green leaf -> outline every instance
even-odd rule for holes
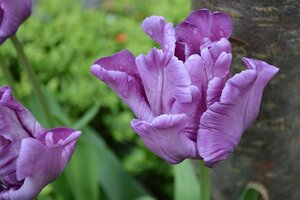
[[[203,160],[200,160],[200,199],[203,200],[210,200],[211,198],[211,185],[210,170],[209,168],[205,166],[205,164]]]
[[[142,196],[136,199],[134,200],[156,200],[156,199],[150,196]]]
[[[65,170],[66,178],[69,184],[72,188],[73,195],[76,200],[87,200],[85,199],[94,200],[98,200],[99,198],[98,180],[100,164],[96,147],[89,141],[89,140],[84,133],[79,139],[77,145],[76,150],[71,158],[70,162]]]
[[[268,191],[267,190],[263,184],[256,182],[249,182],[246,187],[239,199],[240,200],[258,200],[261,195],[262,199],[267,200],[269,199]]]
[[[125,171],[121,163],[111,150],[106,146],[104,142],[99,136],[96,132],[89,128],[85,128],[84,132],[89,138],[90,144],[97,147],[95,150],[99,159],[100,164],[99,173],[99,180],[102,187],[105,193],[108,197],[108,199],[113,200],[120,200],[118,199],[127,200],[131,200],[148,194],[148,192]]]
[[[74,123],[73,128],[76,129],[81,129],[88,125],[91,120],[95,117],[98,112],[100,107],[100,103],[98,102],[96,102],[93,107],[92,107],[87,111],[86,112],[79,120]]]
[[[255,189],[249,188],[247,189],[243,192],[243,193],[240,198],[240,200],[257,200],[259,196],[258,190],[257,192]]]
[[[66,177],[65,173],[63,173],[60,177],[51,184],[56,195],[57,195],[62,198],[59,199],[74,199],[72,194],[71,187],[69,187]],[[56,197],[55,199],[57,199]]]
[[[200,188],[195,171],[192,166],[192,164],[190,160],[185,160],[185,161],[181,163],[174,166],[175,184],[175,200],[186,200],[188,199],[195,200],[200,198],[200,193],[199,188]]]

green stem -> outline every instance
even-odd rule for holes
[[[8,84],[12,89],[14,94],[14,97],[15,95],[17,99],[19,99],[15,85],[15,82],[11,73],[11,72],[4,61],[3,57],[0,53],[0,65],[1,67],[6,80],[7,80]]]
[[[207,167],[206,167],[203,160],[201,160],[200,163],[200,200],[210,200],[211,198],[211,186],[210,169]]]
[[[53,125],[52,120],[50,113],[50,109],[48,107],[45,96],[44,95],[39,84],[32,68],[25,54],[23,47],[21,43],[16,36],[17,35],[15,35],[10,38],[16,50],[21,64],[23,65],[24,69],[27,73],[28,77],[32,84],[34,90],[37,96],[38,100],[38,101],[46,119],[49,126],[51,126]]]

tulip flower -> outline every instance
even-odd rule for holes
[[[8,38],[16,33],[20,25],[30,16],[31,12],[32,4],[31,0],[1,0],[0,3],[0,44],[1,44]]]
[[[228,40],[232,31],[232,25],[230,17],[223,13],[217,12],[213,13],[208,10],[204,9],[195,11],[174,29],[172,22],[167,24],[163,16],[154,16],[146,18],[142,24],[143,31],[161,46],[161,50],[154,48],[146,55],[135,56],[127,50],[120,51],[111,56],[99,59],[91,66],[91,72],[110,87],[131,109],[137,118],[131,121],[132,128],[142,139],[147,147],[157,155],[173,165],[187,158],[198,159],[203,159],[207,166],[213,167],[218,162],[225,159],[228,155],[237,146],[244,131],[255,119],[258,113],[264,87],[277,72],[277,68],[264,62],[248,58],[244,58],[247,69],[232,77],[229,71],[232,57],[230,44]]]
[[[10,87],[4,86],[0,88],[0,176],[1,187],[0,194],[0,199],[11,200],[28,200],[36,197],[45,186],[56,179],[62,172],[69,160],[74,150],[76,143],[76,139],[80,136],[80,132],[69,128],[60,127],[47,130],[40,125],[28,110],[13,98]]]

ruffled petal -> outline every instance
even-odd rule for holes
[[[217,77],[215,77],[210,81],[208,85],[206,101],[207,103],[207,107],[209,107],[216,102],[220,101],[220,99],[222,92],[225,83],[223,78]]]
[[[191,87],[192,93],[192,102],[190,103],[181,103],[177,101],[176,100],[170,112],[170,114],[180,114],[184,113],[186,115],[187,121],[185,128],[183,131],[187,137],[196,142],[197,140],[197,134],[199,126],[200,118],[203,113],[206,109],[205,98],[202,98],[201,94],[196,86],[192,85]]]
[[[263,90],[268,81],[277,73],[278,69],[264,62],[245,58],[245,61],[247,65],[248,69],[236,75],[227,81],[220,98],[220,101],[212,104],[202,116],[200,122],[200,128],[198,132],[198,140],[197,144],[200,155],[204,160],[208,166],[213,166],[218,162],[227,158],[228,154],[233,151],[239,142],[242,134],[246,128],[248,128],[255,119],[258,113]]]
[[[232,25],[231,18],[227,15],[223,13],[219,12],[215,12],[213,13],[206,9],[201,9],[203,10],[198,10],[191,13],[188,18],[187,18],[175,28],[176,34],[176,41],[186,44],[185,52],[187,57],[193,54],[200,54],[200,47],[204,39],[207,38],[213,42],[222,39],[220,38],[225,38],[229,39],[232,32]]]
[[[22,23],[30,16],[31,12],[32,5],[31,0],[2,0],[4,1],[0,1],[0,44],[1,44],[9,37],[15,34],[19,27],[21,23]]]
[[[230,53],[222,52],[217,59],[213,66],[212,71],[212,76],[215,77],[219,77],[223,78],[227,76],[229,73],[231,63],[232,59],[232,54]]]
[[[146,55],[139,55],[136,59],[137,66],[140,74],[148,101],[153,112],[155,116],[165,113],[169,113],[170,110],[175,100],[176,100],[182,103],[188,103],[192,101],[191,88],[190,89],[191,83],[190,78],[184,64],[180,61],[174,56],[167,54],[160,50],[154,49]]]
[[[39,140],[32,138],[27,138],[23,139],[21,144],[20,153],[17,162],[17,176],[18,180],[24,180],[24,182],[20,188],[12,188],[8,190],[4,191],[0,193],[0,198],[15,200],[23,199],[25,200],[34,198],[41,191],[43,187],[51,182],[57,178],[62,172],[69,160],[74,150],[76,143],[76,139],[80,136],[80,132],[67,128],[57,128],[49,131],[45,136],[48,140],[47,144],[42,144]]]
[[[214,60],[217,60],[220,55],[222,52],[231,53],[231,45],[229,41],[225,38],[222,38],[218,41],[214,42],[210,45],[210,49],[212,56]]]
[[[196,143],[186,136],[183,131],[187,122],[185,114],[169,115],[165,114],[155,118],[152,123],[141,121],[136,119],[132,120],[131,125],[135,132],[140,135],[145,144],[151,151],[171,164],[175,164],[180,162],[186,158],[193,158],[197,157]]]
[[[5,117],[9,122],[2,125],[6,126],[10,126],[10,130],[16,129],[12,132],[5,132],[11,135],[6,137],[22,137],[27,136],[38,137],[41,132],[42,134],[45,130],[38,122],[34,117],[30,111],[25,108],[25,107],[15,100],[12,94],[10,87],[6,86],[2,86],[1,88],[0,86],[0,101],[1,109]],[[19,127],[18,129],[16,128]],[[18,130],[20,131],[15,131]],[[15,134],[10,134],[13,133]]]
[[[185,65],[189,75],[192,83],[194,85],[199,89],[200,93],[207,90],[205,89],[207,88],[206,86],[208,81],[207,78],[205,67],[205,61],[203,58],[196,54],[193,54],[195,55],[191,55],[185,62]]]
[[[175,47],[175,41],[176,43],[175,35],[175,31],[172,23],[167,23],[165,22],[165,18],[161,16],[150,16],[152,17],[148,17],[142,22],[142,27],[145,33],[146,33],[155,41],[159,44],[164,51],[165,52],[169,52],[174,55]]]
[[[97,78],[101,80],[108,85],[111,89],[117,93],[120,97],[133,111],[137,118],[144,120],[152,120],[153,116],[148,104],[145,99],[145,93],[142,86],[139,74],[138,74],[135,62],[134,56],[128,50],[123,50],[109,57],[107,57],[97,60],[95,64],[91,67],[91,71]]]
[[[230,67],[232,59],[232,54],[230,53],[225,52],[221,52],[215,60],[214,59],[211,52],[211,49],[207,48],[203,48],[201,51],[202,65],[204,69],[206,76],[206,80],[209,81],[213,79],[215,77],[220,77],[225,78],[229,75]]]

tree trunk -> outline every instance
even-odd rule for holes
[[[231,39],[233,47],[233,68],[240,69],[242,63],[237,61],[243,56],[264,60],[265,61],[280,68],[280,71],[265,89],[262,103],[260,113],[256,121],[251,128],[247,130],[243,136],[240,144],[235,152],[230,156],[228,160],[221,162],[213,171],[213,198],[216,200],[232,200],[237,199],[248,182],[253,181],[263,184],[268,190],[270,199],[275,200],[279,200],[288,199],[293,200],[300,199],[300,0],[234,0],[230,1],[212,0],[193,0],[193,9],[203,8],[207,8],[214,11],[222,11],[232,16],[234,32]]]

